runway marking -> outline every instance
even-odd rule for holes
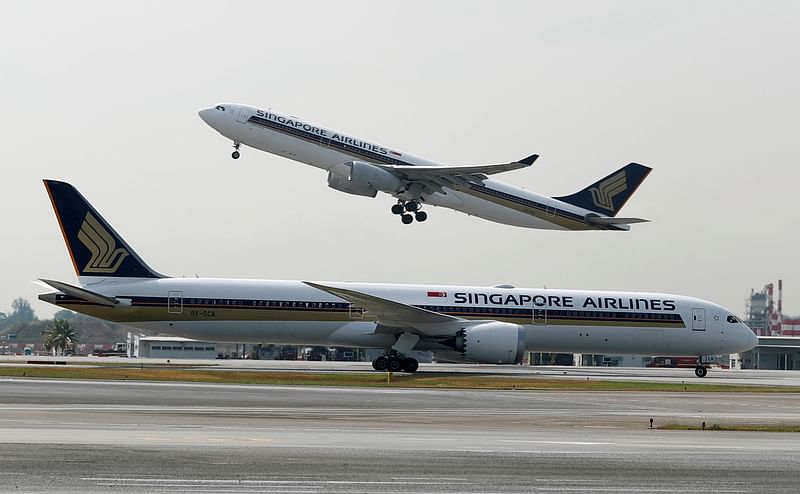
[[[367,485],[372,484],[383,485],[416,483],[410,481],[418,479],[418,478],[401,478],[390,480],[328,480],[309,478],[309,480],[292,479],[290,480],[269,480],[271,479],[257,480],[227,479],[197,479],[175,478],[136,478],[120,477],[122,478],[110,477],[81,477],[80,480],[87,481],[143,482],[178,483],[178,482],[189,483],[216,484],[331,484],[363,484]],[[447,478],[441,479],[437,478],[419,478],[426,483],[438,484],[445,480],[449,482],[454,480],[466,483],[471,483],[462,478]]]
[[[577,445],[612,445],[617,443],[611,442],[590,442],[568,441],[555,441],[533,440],[500,440],[500,442],[513,443],[524,443],[547,444]]]

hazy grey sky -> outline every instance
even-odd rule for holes
[[[800,90],[800,4],[796,2],[613,1],[531,2],[126,2],[60,2],[8,1],[0,3],[0,74],[2,155],[0,311],[8,311],[15,296],[28,297],[41,317],[55,310],[35,298],[42,289],[28,282],[39,277],[76,281],[41,178],[65,179],[76,185],[152,267],[170,275],[493,285],[666,291],[707,298],[741,313],[750,288],[784,277],[787,312],[800,312],[800,268],[797,264]],[[388,212],[393,199],[352,197],[328,188],[323,171],[247,148],[236,163],[230,157],[230,143],[198,119],[197,110],[222,101],[267,107],[447,164],[496,163],[541,153],[535,167],[502,175],[499,179],[550,195],[570,194],[632,160],[655,168],[621,214],[653,219],[629,232],[554,232],[507,227],[436,207],[426,223],[404,226]]]

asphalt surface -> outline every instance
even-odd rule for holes
[[[681,383],[688,382],[701,382],[706,384],[763,385],[800,387],[800,372],[760,370],[731,370],[711,368],[705,378],[700,379],[695,377],[693,368],[588,367],[553,366],[491,365],[420,363],[419,373],[432,374],[468,374],[519,377],[542,376],[569,379],[584,379],[588,378],[611,380]],[[154,365],[199,366],[221,370],[286,371],[315,372],[375,372],[369,362],[312,362],[300,360],[250,360],[238,359],[218,360],[168,359],[145,358],[131,359],[120,357],[90,357],[0,356],[0,366],[12,366],[25,365],[29,362],[57,361],[64,362],[70,367],[99,364],[136,367]]]
[[[95,491],[138,492],[569,492],[797,492],[796,466],[800,460],[800,435],[788,433],[666,431],[648,428],[651,417],[657,425],[672,423],[800,423],[800,394],[548,392],[381,389],[5,379],[0,380],[0,490],[79,492]]]

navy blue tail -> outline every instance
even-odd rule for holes
[[[635,163],[630,163],[586,188],[572,195],[553,198],[607,216],[615,216],[633,194],[652,169],[646,166]]]
[[[50,197],[76,272],[78,276],[111,277],[160,278],[164,277],[148,267],[121,237],[73,186],[64,182],[49,180],[43,180]]]

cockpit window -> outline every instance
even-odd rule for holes
[[[742,323],[742,321],[737,317],[733,315],[729,315],[728,317],[727,315],[727,322],[736,324],[737,323]]]
[[[220,105],[218,105],[214,108],[218,110],[225,111],[225,107]]]

